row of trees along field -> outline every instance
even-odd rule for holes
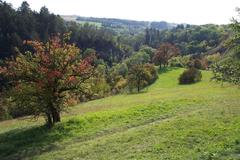
[[[12,8],[10,4],[0,1],[0,15],[1,20],[0,29],[0,39],[5,45],[0,46],[0,51],[2,58],[0,70],[1,86],[1,102],[0,113],[1,119],[13,118],[22,116],[31,115],[35,117],[44,116],[48,125],[50,127],[61,120],[61,114],[70,105],[114,94],[129,92],[139,92],[144,88],[153,83],[158,77],[157,65],[159,68],[171,66],[176,67],[187,67],[191,69],[182,76],[191,73],[200,77],[198,69],[207,69],[223,57],[220,53],[212,55],[194,54],[199,51],[184,52],[185,45],[198,45],[205,43],[204,52],[218,46],[221,41],[225,40],[225,34],[229,33],[227,26],[217,26],[213,25],[199,26],[180,26],[171,30],[157,31],[153,29],[148,29],[137,35],[120,35],[113,30],[87,24],[81,25],[74,22],[64,22],[60,17],[50,13],[44,6],[39,13],[31,10],[25,1],[17,10]],[[229,42],[234,49],[234,53],[239,50],[236,47],[239,41],[236,37]],[[239,24],[237,20],[232,25],[235,35],[239,34]],[[29,23],[29,25],[18,25],[21,23]],[[213,72],[221,74],[220,69]],[[179,35],[174,38],[168,35]],[[183,55],[187,53],[191,55]]]

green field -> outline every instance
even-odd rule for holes
[[[224,86],[210,81],[211,73],[207,71],[203,71],[203,80],[198,83],[190,85],[178,85],[178,78],[183,69],[169,69],[159,74],[159,79],[152,85],[139,94],[126,94],[109,97],[74,106],[63,117],[63,121],[50,130],[43,127],[44,120],[40,118],[37,122],[24,119],[11,120],[0,122],[0,160],[21,159],[75,159],[73,160],[82,159],[147,159],[204,159],[208,160],[213,159],[240,159],[240,88],[226,84]]]

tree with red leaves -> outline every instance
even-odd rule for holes
[[[60,113],[65,109],[65,102],[69,93],[77,93],[82,95],[87,93],[87,87],[86,82],[90,79],[93,74],[94,68],[92,64],[95,58],[94,54],[88,57],[81,58],[80,49],[73,44],[66,43],[67,38],[70,35],[66,34],[61,39],[59,35],[51,38],[46,44],[36,41],[26,41],[25,44],[30,45],[33,49],[35,53],[27,52],[24,54],[19,54],[14,58],[8,59],[5,61],[5,65],[0,67],[0,74],[7,79],[9,83],[8,88],[11,92],[10,99],[20,106],[27,108],[35,116],[43,115],[46,117],[46,121],[49,127],[51,127],[57,122],[61,122]]]
[[[173,57],[179,55],[180,51],[177,47],[169,43],[165,43],[161,45],[159,45],[161,46],[157,49],[153,58],[153,61],[155,64],[160,66],[161,69],[163,64],[164,68],[167,64],[168,66],[168,61]]]

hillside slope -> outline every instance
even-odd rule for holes
[[[130,29],[131,31],[138,30],[143,31],[148,27],[157,29],[162,30],[167,29],[171,29],[177,26],[177,24],[175,23],[170,23],[163,21],[153,21],[155,22],[147,21],[128,20],[126,19],[108,18],[87,17],[85,17],[74,15],[61,15],[61,16],[65,21],[70,22],[68,21],[73,21],[81,24],[82,23],[87,23],[94,24],[98,26],[102,26],[109,27],[113,29],[119,29],[123,28]]]
[[[191,85],[178,85],[177,80],[179,75],[184,69],[172,69],[160,74],[157,81],[143,92],[139,94],[123,95],[119,95],[93,101],[75,106],[64,117],[63,122],[56,125],[53,129],[49,131],[44,127],[42,127],[43,120],[41,119],[37,122],[22,120],[15,120],[5,121],[0,123],[0,159],[240,159],[240,98],[240,92],[239,88],[226,84],[222,88],[221,85],[210,81],[211,73],[203,71],[203,80],[199,83]]]

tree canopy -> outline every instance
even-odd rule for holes
[[[63,19],[55,15],[50,13],[46,7],[42,7],[39,13],[31,10],[27,2],[23,2],[21,6],[17,10],[13,9],[11,5],[6,2],[0,1],[0,59],[13,55],[17,53],[16,47],[22,51],[29,50],[21,43],[25,40],[39,40],[45,42],[47,41],[49,37],[53,34],[66,32],[66,27],[65,27]]]
[[[91,77],[93,73],[93,67],[91,64],[95,57],[92,56],[82,59],[79,53],[81,51],[76,46],[65,42],[65,35],[63,39],[61,39],[57,35],[45,43],[36,41],[26,41],[25,43],[33,47],[34,51],[33,53],[27,52],[23,54],[19,54],[14,58],[5,61],[5,65],[0,67],[0,74],[8,80],[11,100],[19,107],[26,107],[34,116],[45,115],[48,125],[51,126],[55,123],[60,121],[60,114],[66,106],[65,107],[65,102],[72,93],[77,92],[80,97],[83,94],[87,94],[87,87],[86,83]]]

